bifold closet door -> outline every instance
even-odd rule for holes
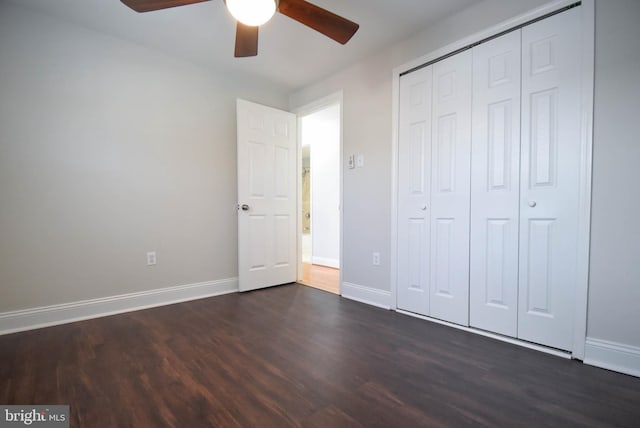
[[[470,326],[514,337],[517,335],[518,298],[518,255],[520,168],[520,130],[521,38],[518,30],[477,46],[473,50],[473,110],[472,133],[470,278]]]
[[[429,316],[429,260],[430,224],[428,206],[430,202],[431,132],[432,67],[427,67],[401,77],[400,82],[399,145],[398,174],[398,252],[397,307],[401,309]]]
[[[430,290],[430,316],[462,325],[468,325],[469,313],[469,239],[470,193],[471,107],[471,90],[472,54],[469,50],[433,64],[432,143],[431,166],[431,189]]]
[[[402,77],[400,81],[398,241],[398,308],[564,350],[572,349],[577,268],[577,246],[578,231],[582,153],[580,129],[581,95],[581,53],[580,8],[573,8],[494,39]]]
[[[518,338],[565,350],[571,349],[573,336],[575,293],[576,289],[578,216],[579,208],[581,147],[580,124],[581,98],[581,53],[580,8],[575,8],[522,28],[522,97],[520,238]]]

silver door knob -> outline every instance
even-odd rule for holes
[[[537,203],[534,201],[529,201],[528,205],[533,208],[537,206]]]
[[[244,203],[241,207],[242,210],[245,211],[249,211],[250,208],[249,205],[245,204]]]
[[[425,204],[421,206],[421,210],[424,211],[428,210],[427,209],[427,205]]]

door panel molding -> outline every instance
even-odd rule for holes
[[[430,172],[432,161],[432,127],[430,122],[433,79],[432,67],[428,67],[404,77],[401,83],[402,102],[399,107],[404,114],[400,128],[400,146],[404,148],[399,155],[400,170],[398,180],[400,187],[398,191],[399,196],[397,232],[404,243],[398,249],[398,293],[393,293],[399,308],[429,316],[430,288],[430,273],[428,264],[431,256],[431,249],[429,245],[431,234],[430,206],[432,176]]]
[[[293,282],[296,280],[296,230],[295,212],[297,199],[296,194],[296,117],[291,113],[239,99],[237,103],[238,196],[238,271],[240,292]]]
[[[590,232],[590,223],[593,117],[594,49],[595,43],[595,0],[583,0],[577,10],[580,15],[581,48],[580,77],[580,139],[581,143],[579,164],[580,180],[578,227],[578,236],[576,272],[575,309],[573,317],[573,341],[570,348],[572,357],[578,359],[584,359],[586,333]],[[391,254],[398,255],[398,232],[399,220],[398,216],[399,136],[400,77],[412,70],[418,69],[425,64],[479,42],[510,31],[515,28],[575,5],[575,0],[559,0],[515,17],[473,35],[457,41],[395,68],[392,72],[392,207],[391,232]],[[398,273],[399,267],[397,257],[391,257],[391,309],[398,309]],[[495,68],[493,82],[500,83],[500,67]],[[483,334],[481,330],[470,328],[470,330]],[[517,343],[525,343],[518,340],[512,339]],[[538,60],[539,65],[545,61]]]
[[[473,48],[474,66],[474,77],[472,149],[470,285],[470,325],[479,328],[513,337],[517,336],[519,213],[520,173],[521,38],[519,30],[477,46]],[[492,298],[498,290],[500,298]]]

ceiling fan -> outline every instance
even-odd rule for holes
[[[346,44],[358,29],[359,25],[349,20],[317,6],[304,0],[225,0],[226,6],[237,21],[235,48],[235,57],[248,57],[257,55],[259,26],[267,22],[277,11],[313,29],[342,44]],[[137,12],[146,12],[203,2],[208,0],[120,0],[127,6]]]

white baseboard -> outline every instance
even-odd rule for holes
[[[105,316],[165,305],[203,298],[238,292],[238,278],[226,279],[147,291],[49,306],[9,312],[0,313],[0,335],[56,325]]]
[[[586,342],[584,363],[598,367],[619,372],[633,376],[640,377],[640,347],[633,346],[592,338],[587,338]]]
[[[390,304],[391,300],[391,294],[390,292],[351,283],[343,282],[341,289],[341,295],[346,298],[374,306],[389,310],[391,306]]]
[[[317,257],[313,256],[311,260],[312,264],[318,265],[325,266],[338,269],[339,267],[339,260],[337,259],[325,258],[321,257]]]

